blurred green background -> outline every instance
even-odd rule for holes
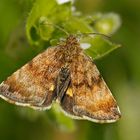
[[[96,61],[97,66],[111,90],[117,101],[120,107],[122,114],[122,118],[118,122],[111,124],[98,124],[86,121],[74,121],[75,125],[75,129],[72,121],[70,125],[71,131],[58,128],[60,124],[53,122],[58,119],[50,111],[40,112],[34,111],[29,109],[25,109],[9,104],[2,100],[0,100],[0,140],[11,140],[9,139],[18,140],[66,140],[64,139],[71,140],[140,140],[140,108],[139,110],[140,102],[140,33],[140,1],[136,0],[120,0],[116,1],[110,0],[76,0],[76,8],[84,13],[103,12],[103,13],[110,12],[116,12],[121,16],[122,22],[121,28],[119,30],[112,38],[117,42],[121,43],[123,47],[116,50],[103,58]],[[40,52],[40,48],[29,47],[26,37],[22,35],[25,31],[25,25],[26,19],[30,10],[32,6],[32,0],[0,0],[0,82],[2,81],[13,72],[27,62],[32,58],[39,52]]]

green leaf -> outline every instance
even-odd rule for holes
[[[68,20],[72,13],[71,8],[72,5],[71,2],[68,2],[60,5],[58,4],[56,5],[58,6],[53,9],[55,10],[50,12],[51,16],[51,20],[55,23],[57,23],[64,22]]]
[[[47,40],[49,40],[51,37],[53,32],[56,32],[54,31],[58,29],[54,27],[56,26],[55,25],[60,23],[68,19],[71,14],[71,2],[65,3],[60,5],[55,1],[57,0],[36,0],[36,1],[27,20],[26,29],[27,36],[30,42],[31,43],[37,45],[41,44],[40,43],[40,41]],[[43,22],[42,20],[43,17]],[[46,24],[47,23],[49,24]]]
[[[119,15],[114,13],[109,13],[107,14],[103,14],[100,18],[99,17],[97,21],[95,21],[95,23],[94,27],[96,31],[103,34],[110,35],[114,34],[119,28],[121,24],[121,21]]]
[[[47,41],[48,40],[51,38],[51,35],[55,29],[55,28],[52,23],[53,22],[51,22],[45,17],[41,17],[39,21],[38,31],[39,33],[40,38]]]
[[[41,0],[36,0],[36,2],[35,2],[30,14],[27,20],[26,28],[27,36],[28,38],[31,43],[37,44],[39,39],[40,39],[39,34],[38,36],[37,26],[36,24],[40,17],[44,16],[48,16],[50,12],[51,11],[52,11],[57,4],[55,1],[56,0],[43,0],[39,1]]]
[[[85,53],[91,57],[95,60],[96,59],[98,59],[106,55],[119,47],[120,47],[120,45],[112,43],[112,42],[107,39],[103,38],[105,37],[100,36],[96,35],[98,36],[89,36],[82,38],[80,42],[81,42],[81,47],[85,49]]]
[[[104,14],[100,13],[97,13],[91,16],[87,16],[84,18],[88,25],[89,24],[93,29],[93,30],[99,33],[105,34],[107,35],[111,35],[115,33],[119,28],[121,24],[121,20],[118,14],[114,13],[108,13]]]
[[[65,29],[70,33],[76,33],[81,32],[79,33],[84,33],[91,32],[89,33],[93,32],[92,26],[91,28],[90,26],[86,23],[87,22],[82,19],[83,18],[76,17],[70,17],[72,18],[68,18],[70,19],[64,23],[64,29]]]

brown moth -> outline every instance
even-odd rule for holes
[[[22,106],[26,106],[30,107],[34,109],[39,109],[43,110],[51,108],[52,102],[55,101],[59,103],[63,111],[69,116],[75,119],[82,119],[89,120],[95,122],[103,123],[114,122],[120,118],[121,114],[118,107],[116,102],[109,89],[101,76],[96,66],[93,62],[91,58],[85,55],[82,48],[81,49],[80,44],[76,37],[71,35],[67,38],[65,42],[59,44],[58,46],[49,48],[45,51],[37,56],[31,61],[18,70],[9,77],[5,81],[0,84],[0,97],[5,100],[11,103]]]

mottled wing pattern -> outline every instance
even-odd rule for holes
[[[71,83],[62,101],[61,105],[64,111],[70,116],[74,118],[81,119],[86,119],[95,122],[103,123],[106,122],[113,122],[119,119],[120,117],[120,112],[116,102],[109,89],[100,74],[96,66],[92,61],[92,60],[83,54],[82,54],[77,57],[77,58],[72,64],[70,68],[71,76]]]
[[[31,61],[18,70],[9,77],[8,77],[6,81],[2,82],[0,85],[0,97],[11,103],[12,103],[23,106],[29,106],[36,109],[45,109],[49,108],[55,95],[53,93],[54,88],[55,84],[55,80],[58,74],[61,67],[61,62],[56,59],[56,54],[59,48],[60,47],[52,47],[37,56]]]

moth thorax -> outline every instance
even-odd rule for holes
[[[81,51],[82,50],[78,47],[74,46],[68,46],[70,47],[66,49],[68,50],[64,51],[64,61],[66,62],[70,62],[74,61],[74,59],[78,56]]]
[[[78,41],[76,37],[72,35],[71,35],[66,39],[66,43],[70,44],[74,44],[79,42]]]
[[[68,47],[68,49],[72,49],[71,50],[79,46],[80,45],[78,40],[75,36],[71,35],[66,39],[66,47]]]

